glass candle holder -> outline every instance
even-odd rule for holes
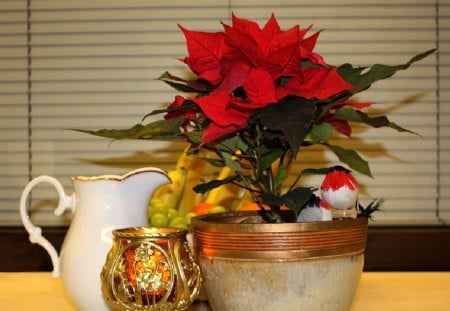
[[[116,310],[158,310],[162,311],[181,310],[186,310],[198,295],[201,287],[201,279],[200,270],[193,257],[186,239],[187,230],[171,228],[157,228],[136,227],[116,230],[113,231],[113,245],[107,256],[106,262],[101,273],[103,295],[112,308]]]

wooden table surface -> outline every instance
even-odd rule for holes
[[[351,311],[377,311],[382,310],[391,311],[450,311],[450,272],[365,272],[362,276]],[[0,310],[18,311],[23,310],[46,310],[71,311],[76,310],[66,295],[59,279],[53,279],[49,272],[23,272],[19,273],[0,273]],[[197,304],[190,307],[189,311],[203,311],[210,310],[206,304]]]

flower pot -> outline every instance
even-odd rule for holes
[[[347,219],[309,223],[292,223],[274,224],[264,223],[257,212],[238,212],[234,213],[210,214],[192,219],[194,238],[194,245],[204,282],[204,287],[211,306],[215,310],[225,311],[230,310],[277,310],[322,310],[349,310],[363,267],[363,253],[366,245],[367,227],[367,218]]]

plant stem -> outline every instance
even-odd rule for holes
[[[236,172],[245,184],[251,196],[253,201],[258,205],[258,207],[261,211],[265,211],[263,204],[258,200],[258,198],[252,188],[246,176],[240,172]]]
[[[268,191],[266,190],[269,190],[264,188],[266,188],[263,181],[263,173],[260,168],[261,166],[261,161],[260,144],[261,134],[260,127],[258,123],[255,124],[256,136],[255,138],[256,146],[254,150],[254,154],[256,166],[255,167],[256,171],[255,172],[255,176],[257,181],[262,184],[262,190]]]

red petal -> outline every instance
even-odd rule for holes
[[[345,90],[351,89],[354,87],[345,81],[337,72],[337,68],[327,69],[328,68],[310,67],[300,69],[303,75],[302,81],[293,78],[288,81],[285,86],[277,89],[277,98],[280,99],[288,95],[293,95],[310,99],[314,98],[321,99],[326,99]]]
[[[299,26],[295,26],[290,29],[279,34],[278,35],[271,38],[270,45],[271,50],[269,51],[272,53],[275,51],[297,43],[301,42],[299,34],[300,33]]]
[[[224,57],[233,60],[242,60],[256,67],[261,67],[266,61],[262,52],[254,38],[247,34],[239,30],[229,26],[225,24],[223,24],[225,31],[225,38],[226,48],[224,52]]]
[[[319,31],[307,38],[302,40],[301,45],[301,57],[305,59],[309,58],[311,56],[312,52],[313,51],[318,37],[321,31]]]
[[[329,67],[324,60],[322,56],[317,53],[313,52],[310,56],[309,59],[311,62],[311,63],[323,66],[326,68],[328,68]]]
[[[301,61],[300,54],[298,51],[299,47],[299,42],[296,42],[293,44],[277,50],[269,56],[269,63],[273,66],[270,66],[270,71],[272,75],[273,80],[277,80],[279,78],[283,76],[288,77],[298,77],[300,72],[300,65]]]
[[[215,85],[220,80],[221,68],[220,62],[224,47],[224,37],[222,32],[213,33],[190,31],[179,25],[185,36],[187,45],[188,52],[190,56],[184,60],[195,73],[201,78],[205,79]]]
[[[177,108],[181,106],[182,105],[184,101],[184,97],[179,95],[176,95],[174,101],[170,104],[168,108],[171,109]]]
[[[239,87],[243,85],[243,84],[247,79],[250,70],[250,66],[244,61],[239,60],[232,63],[228,68],[223,68],[226,73],[222,82],[217,89],[226,93],[230,93]]]
[[[208,143],[217,139],[221,137],[236,131],[240,128],[240,126],[232,125],[221,127],[214,123],[212,123],[208,125],[208,126],[204,131],[202,136],[201,145]]]
[[[227,93],[220,91],[212,91],[208,96],[204,96],[199,98],[192,99],[201,109],[206,116],[219,126],[226,127],[232,125],[240,126],[247,121],[249,115],[241,111],[233,109],[229,102],[231,98]]]
[[[233,12],[232,17],[232,27],[235,29],[247,34],[251,37],[257,42],[261,41],[263,37],[259,25],[255,22],[250,20],[238,18]]]
[[[332,117],[328,118],[323,118],[325,119],[327,123],[331,124],[337,131],[346,136],[351,137],[352,132],[352,128],[351,127],[347,121],[343,120],[336,119]]]
[[[194,120],[196,115],[196,111],[192,109],[182,109],[184,110],[179,110],[171,112],[168,112],[164,117],[165,119],[169,119],[180,116],[184,116],[186,120]],[[184,102],[185,98],[177,94],[173,102],[169,105],[168,109],[172,109],[180,107]]]
[[[358,109],[362,109],[370,107],[374,103],[370,102],[344,102],[335,106],[337,107],[346,106],[350,106]]]
[[[269,19],[261,31],[263,35],[267,38],[272,38],[277,35],[281,33],[282,31],[274,14],[272,13]]]
[[[271,103],[275,103],[277,100],[275,96],[275,92],[274,83],[270,74],[263,70],[254,69],[250,72],[246,81],[243,86],[246,93],[248,99],[252,104],[253,109],[257,108],[261,108],[266,106]]]
[[[320,54],[313,52],[315,45],[319,35],[322,30],[321,30],[317,32],[311,36],[305,39],[303,39],[306,34],[312,27],[312,25],[307,28],[302,30],[301,29],[300,36],[301,43],[300,52],[301,58],[306,59],[308,59],[311,63],[320,65],[325,67],[329,67],[328,66],[323,59],[323,58]]]
[[[307,28],[300,30],[299,36],[300,40],[304,40],[303,39],[308,31],[311,30],[312,26],[313,25],[308,26]]]

